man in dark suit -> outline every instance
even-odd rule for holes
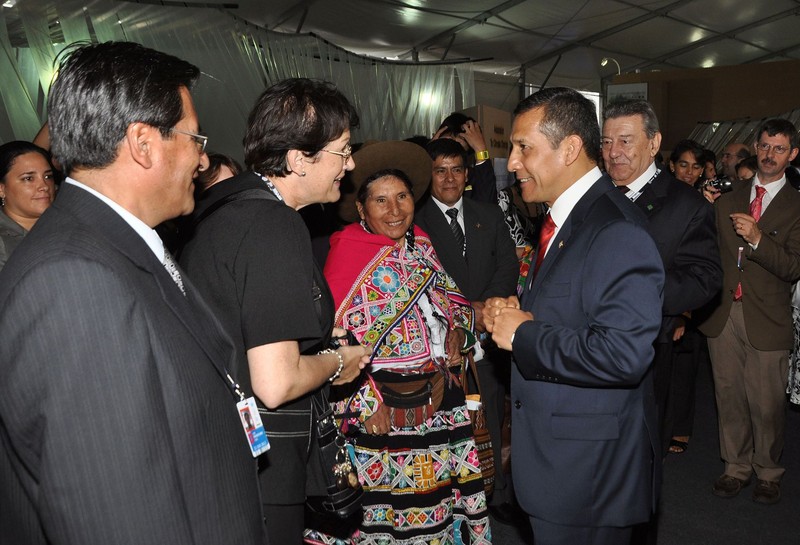
[[[484,301],[490,297],[506,297],[514,293],[519,273],[519,268],[514,245],[499,206],[463,198],[467,177],[465,150],[453,139],[442,138],[430,141],[427,148],[433,162],[430,195],[415,214],[415,222],[428,234],[443,265],[475,309],[476,329],[485,338],[483,315]],[[493,342],[486,338],[482,344],[486,351],[479,350],[476,355],[476,364],[494,457],[495,471],[494,491],[490,501],[490,510],[499,521],[509,522],[513,515],[513,492],[502,470],[502,421],[504,413],[505,385],[509,363],[508,353],[497,349]],[[458,231],[451,225],[455,221]]]
[[[48,101],[52,150],[68,176],[56,199],[3,269],[0,289],[0,533],[5,544],[142,544],[146,543],[261,544],[266,542],[254,464],[236,406],[243,397],[225,369],[233,358],[233,345],[187,279],[181,276],[152,227],[193,209],[193,180],[204,157],[205,137],[198,135],[198,121],[188,89],[200,73],[197,67],[176,58],[132,43],[112,42],[76,48],[61,66]]]
[[[654,159],[660,148],[661,138],[657,117],[650,104],[643,100],[623,100],[613,102],[606,107],[603,114],[602,145],[603,160],[609,175],[622,192],[642,210],[648,219],[648,229],[658,248],[666,274],[661,329],[656,343],[653,364],[654,384],[663,454],[666,455],[672,434],[672,422],[666,417],[670,386],[672,382],[673,342],[678,340],[684,331],[683,315],[700,307],[712,299],[722,286],[722,274],[716,237],[713,207],[696,191],[684,183],[679,181],[665,168],[657,166]]]
[[[508,168],[519,177],[525,202],[545,202],[552,207],[543,225],[536,260],[521,299],[489,299],[484,310],[486,324],[498,346],[513,351],[512,386],[512,460],[516,495],[530,518],[537,545],[564,544],[628,544],[634,524],[647,521],[657,502],[660,461],[651,378],[648,370],[653,354],[653,344],[660,327],[664,272],[656,246],[646,230],[646,218],[597,168],[601,144],[594,105],[574,90],[550,87],[526,98],[515,108]]]
[[[715,205],[724,278],[720,298],[708,320],[699,327],[708,336],[718,413],[721,457],[725,463],[724,473],[714,482],[712,492],[719,497],[730,498],[737,495],[755,473],[758,483],[751,498],[758,503],[773,504],[780,500],[780,482],[785,470],[779,462],[783,450],[788,372],[788,354],[793,345],[791,284],[800,277],[800,195],[786,180],[785,169],[798,153],[798,134],[791,122],[781,119],[765,121],[759,130],[755,148],[758,159],[758,171],[751,183],[743,184],[718,199]]]

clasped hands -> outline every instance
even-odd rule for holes
[[[483,317],[486,330],[492,334],[492,338],[499,348],[512,351],[511,339],[518,327],[526,321],[531,321],[535,318],[532,313],[521,310],[518,298],[514,295],[507,298],[495,297],[487,299],[483,309]]]

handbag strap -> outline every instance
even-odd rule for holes
[[[268,189],[254,188],[237,191],[215,202],[209,206],[199,214],[193,218],[191,228],[194,229],[205,219],[222,207],[228,203],[240,200],[256,200],[254,199],[279,200]]]
[[[474,359],[473,352],[469,351],[464,359],[465,370],[463,374],[462,385],[465,395],[469,394],[469,390],[467,377],[467,373],[471,370],[474,377],[478,395],[481,395],[481,388],[479,376]]]
[[[374,350],[409,311],[413,304],[428,287],[435,272],[431,267],[423,267],[417,269],[395,293],[384,308],[384,312],[379,315],[361,339],[361,344],[372,349],[370,363],[375,356]],[[409,284],[415,274],[422,275],[422,281],[417,283],[413,289]],[[397,308],[397,303],[400,303],[400,309]]]

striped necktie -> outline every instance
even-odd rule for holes
[[[453,234],[457,244],[461,249],[462,256],[465,252],[465,237],[463,232],[457,220],[458,214],[458,210],[455,208],[451,208],[446,211],[447,216],[450,218],[449,223],[450,228]]]

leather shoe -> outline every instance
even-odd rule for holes
[[[778,503],[781,497],[780,488],[780,482],[775,482],[759,480],[758,481],[757,485],[753,492],[752,499],[755,502],[768,505],[772,505]]]
[[[509,502],[505,502],[497,505],[490,505],[488,508],[490,515],[498,522],[508,525],[515,525],[524,518],[521,510],[513,504]]]
[[[741,489],[749,484],[749,479],[745,481],[729,475],[723,474],[713,483],[712,493],[716,496],[723,498],[732,498],[736,496],[740,493]]]

